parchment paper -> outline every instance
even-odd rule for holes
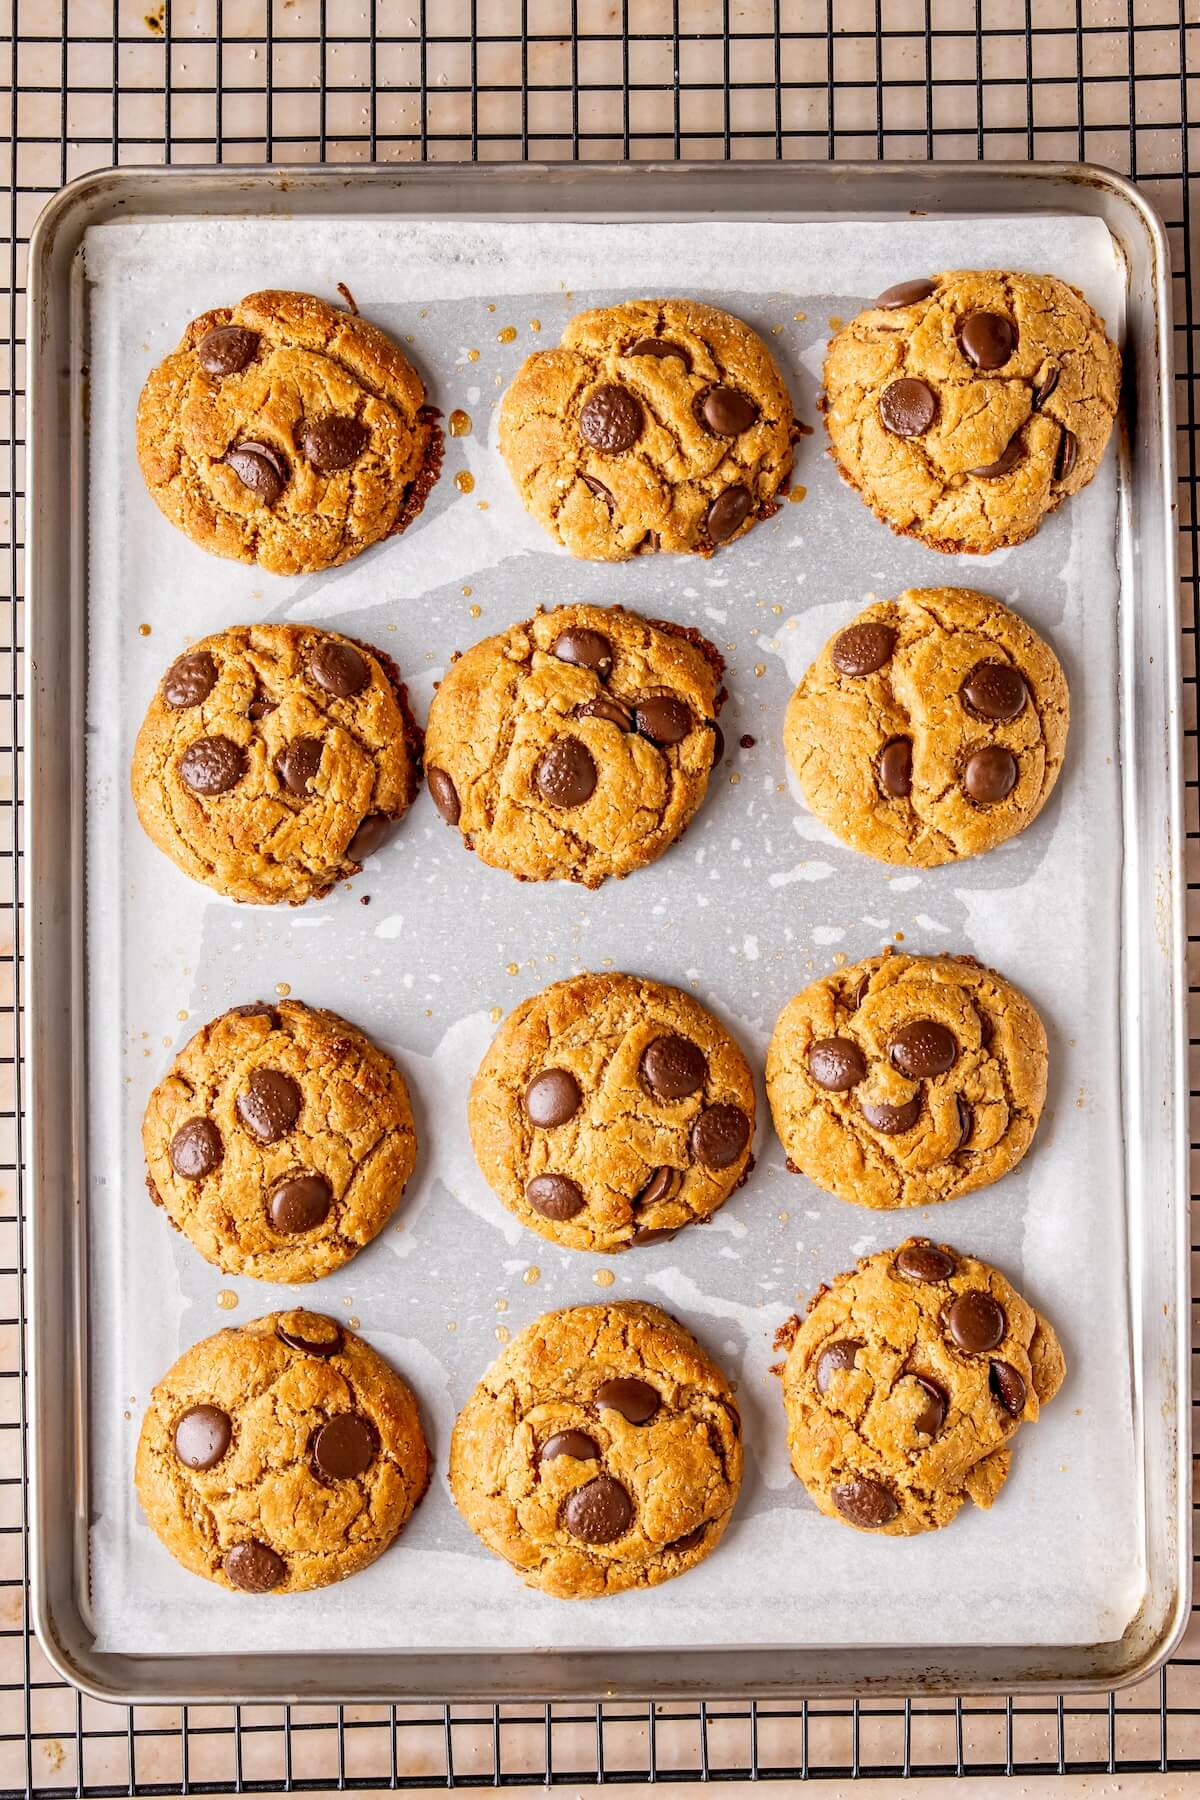
[[[518,224],[313,220],[123,222],[89,232],[91,417],[89,770],[91,1487],[93,1604],[99,1648],[147,1653],[289,1648],[1091,1642],[1119,1637],[1143,1594],[1142,1524],[1132,1415],[1118,1046],[1119,875],[1115,459],[1026,546],[985,559],[944,557],[891,535],[835,477],[814,406],[829,327],[892,281],[947,267],[1016,266],[1056,272],[1081,286],[1119,334],[1123,292],[1111,241],[1099,220],[1026,218],[890,224]],[[727,757],[687,838],[651,869],[591,894],[568,884],[522,885],[472,859],[423,794],[396,837],[348,889],[300,909],[236,907],[186,880],[139,832],[127,775],[136,728],[164,667],[197,635],[254,618],[321,622],[377,643],[400,663],[420,716],[451,651],[565,599],[614,602],[699,626],[728,657]],[[502,1010],[572,970],[616,966],[688,986],[730,1023],[757,1067],[784,1000],[831,964],[901,941],[906,951],[970,951],[1011,976],[1037,1003],[1051,1038],[1050,1094],[1036,1141],[1020,1168],[990,1188],[940,1208],[886,1215],[845,1204],[786,1172],[762,1102],[754,1176],[708,1226],[610,1260],[560,1251],[515,1224],[478,1175],[464,1128],[467,1087]],[[528,1592],[453,1511],[444,1476],[451,1421],[500,1344],[545,1309],[606,1297],[656,1300],[682,1316],[737,1381],[746,1424],[747,1473],[732,1530],[701,1569],[651,1592],[575,1605]],[[474,433],[448,442],[445,474],[410,532],[329,574],[285,580],[204,554],[164,522],[146,494],[133,457],[133,414],[141,381],[196,313],[264,285],[334,293],[337,281],[409,347],[438,406],[468,411]],[[367,1572],[334,1589],[283,1598],[232,1596],[179,1570],[139,1516],[130,1472],[149,1389],[184,1347],[219,1328],[298,1301],[351,1322],[405,1374],[419,1395],[438,1469],[430,1492],[398,1544]],[[571,561],[520,511],[494,449],[496,402],[523,357],[583,306],[671,292],[700,295],[751,320],[779,358],[804,422],[795,474],[808,496],[711,561],[653,555],[616,568]],[[998,1264],[1059,1327],[1071,1372],[1059,1399],[1018,1438],[1011,1477],[990,1514],[968,1505],[950,1529],[913,1540],[870,1539],[822,1519],[788,1470],[771,1335],[820,1281],[913,1231],[933,1233]],[[944,581],[984,587],[1017,606],[1055,644],[1072,684],[1072,726],[1064,777],[1036,826],[985,858],[921,874],[892,871],[839,845],[805,813],[788,782],[779,733],[789,690],[825,638],[871,596]],[[422,1155],[394,1225],[338,1275],[302,1291],[229,1278],[210,1268],[146,1200],[138,1124],[150,1088],[198,1024],[230,1005],[283,990],[357,1021],[398,1059],[414,1096]]]

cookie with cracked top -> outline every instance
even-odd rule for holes
[[[970,957],[887,954],[834,970],[793,997],[776,1022],[766,1058],[766,1088],[774,1123],[792,1168],[844,1200],[877,1209],[917,1206],[953,1199],[997,1180],[1019,1162],[1033,1138],[1046,1095],[1048,1054],[1045,1030],[1033,1005],[1010,982]]]
[[[682,833],[703,800],[721,742],[715,716],[724,697],[722,657],[698,632],[614,608],[572,604],[541,613],[477,644],[453,662],[430,704],[425,747],[429,791],[440,812],[485,862],[527,880],[570,879],[592,888],[609,876],[623,876],[654,861]]]
[[[344,563],[377,541],[403,530],[421,509],[441,467],[442,436],[420,378],[395,343],[368,321],[307,294],[264,290],[191,321],[179,346],[150,373],[139,400],[136,429],[138,459],[151,496],[167,518],[203,549],[281,574],[309,573]]]
[[[359,872],[363,861],[381,846],[416,794],[422,742],[396,669],[383,653],[335,633],[302,625],[237,626],[198,641],[172,663],[161,680],[137,736],[130,778],[138,816],[148,835],[185,873],[237,901],[298,904],[326,893],[336,882]]]
[[[751,1166],[756,1097],[751,1069],[733,1037],[694,997],[668,985],[620,973],[574,975],[525,1000],[504,1020],[474,1079],[467,1110],[472,1145],[482,1173],[509,1211],[532,1229],[564,1247],[608,1253],[667,1237],[693,1221],[709,1218],[744,1180]]]
[[[782,1327],[775,1344],[788,1352],[780,1369],[793,1469],[822,1513],[860,1530],[898,1537],[948,1525],[968,1498],[983,1509],[991,1506],[1008,1474],[1018,1425],[1034,1422],[1062,1385],[1066,1365],[1052,1325],[1021,1297],[999,1271],[946,1245],[912,1237],[896,1248],[871,1255],[813,1295],[805,1319],[793,1318]]]
[[[632,1301],[564,1309],[538,1318],[509,1343],[478,1385],[457,1419],[451,1440],[449,1478],[454,1500],[469,1527],[529,1585],[559,1598],[586,1598],[657,1585],[697,1565],[715,1550],[737,1500],[742,1471],[741,1421],[728,1380],[681,1324],[651,1304]]]
[[[1054,277],[993,271],[952,271],[894,284],[830,340],[824,367],[824,413],[833,456],[842,475],[892,529],[945,553],[985,552],[1021,543],[1035,533],[1044,517],[1093,478],[1107,445],[1119,402],[1121,354],[1105,333],[1104,323],[1077,289]]]
[[[873,602],[830,639],[803,677],[789,703],[784,722],[785,751],[809,807],[842,841],[886,863],[927,867],[983,853],[1021,831],[1037,817],[1054,787],[1064,758],[1070,716],[1066,679],[1054,652],[1022,617],[988,595],[960,588],[909,589],[894,600]]]
[[[503,397],[499,446],[526,509],[577,558],[618,562],[646,550],[710,553],[777,511],[777,496],[790,478],[796,432],[788,392],[767,346],[745,322],[695,300],[650,298],[586,312],[568,322],[559,346],[530,355]]]
[[[136,1449],[135,1483],[145,1518],[182,1567],[237,1593],[283,1594],[331,1585],[363,1569],[392,1544],[427,1488],[431,1463],[415,1398],[404,1380],[362,1339],[323,1315],[290,1310],[221,1331],[186,1350],[153,1390]]]
[[[308,1282],[338,1269],[381,1231],[393,1213],[416,1161],[416,1137],[407,1088],[393,1061],[360,1031],[335,1014],[291,999],[235,1007],[195,1032],[151,1094],[143,1118],[142,1135],[151,1197],[208,1262],[229,1273],[280,1282]]]

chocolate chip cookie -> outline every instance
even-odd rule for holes
[[[379,848],[416,793],[421,740],[395,667],[382,653],[331,632],[291,625],[239,626],[199,641],[167,669],[138,733],[132,767],[132,788],[138,816],[148,835],[185,873],[237,901],[296,904],[324,894],[338,881],[358,872],[364,860]]]
[[[531,1229],[565,1247],[608,1253],[669,1237],[686,1224],[713,1215],[749,1173],[755,1114],[754,1083],[747,1061],[729,1033],[692,996],[661,983],[616,973],[580,975],[555,983],[516,1008],[502,1024],[474,1080],[467,1110],[472,1143],[481,1171],[507,1208]]]
[[[765,1082],[774,1122],[792,1168],[844,1200],[881,1210],[947,1201],[995,1181],[1018,1163],[1033,1138],[1046,1094],[1048,1052],[1045,1031],[1033,1006],[1015,987],[968,956],[925,957],[889,954],[835,970],[797,994],[779,1014],[768,1051]]]
[[[207,1260],[228,1273],[281,1282],[313,1281],[342,1266],[380,1231],[394,1211],[415,1163],[416,1139],[408,1093],[398,1068],[362,1032],[330,1012],[282,1000],[238,1006],[203,1027],[189,1040],[149,1098],[142,1129],[150,1196]]]
[[[729,1382],[682,1325],[652,1305],[635,1301],[564,1309],[538,1318],[506,1346],[458,1416],[451,1442],[449,1476],[455,1503],[475,1534],[522,1575],[527,1585],[561,1598],[588,1598],[661,1583],[697,1565],[717,1546],[736,1502],[742,1471],[741,1424]]]
[[[1092,480],[1108,442],[1119,401],[1121,355],[1105,333],[1104,324],[1078,290],[1053,277],[990,271],[959,271],[900,282],[883,293],[831,339],[824,369],[826,423],[838,469],[882,521],[942,552],[986,552],[1029,539],[1046,515]]]
[[[949,1524],[967,1498],[982,1508],[990,1507],[1009,1472],[1013,1438],[1020,1423],[1034,1421],[1065,1379],[1064,1357],[1053,1329],[996,1270],[946,1246],[911,1237],[902,1246],[861,1259],[854,1270],[817,1290],[804,1320],[790,1319],[775,1341],[788,1352],[781,1371],[792,1467],[823,1514],[858,1528],[888,1535],[911,1535]]]
[[[500,448],[526,509],[576,557],[617,562],[647,549],[708,554],[777,510],[776,496],[791,476],[795,430],[789,396],[771,354],[756,333],[739,319],[693,300],[637,300],[580,314],[568,323],[559,346],[528,357],[505,395],[500,416]]]
[[[288,1310],[218,1333],[188,1349],[152,1391],[137,1449],[135,1480],[140,1503],[153,1530],[184,1569],[239,1593],[288,1593],[331,1585],[367,1566],[394,1542],[429,1483],[429,1456],[414,1395],[399,1375],[364,1341],[322,1314]]]
[[[394,342],[367,321],[306,294],[266,290],[191,321],[178,348],[150,373],[138,403],[137,456],[151,495],[166,517],[203,549],[281,574],[309,573],[346,562],[377,541],[404,529],[418,513],[439,472],[443,440],[419,377]]]
[[[699,633],[621,610],[574,604],[543,613],[477,645],[452,663],[431,704],[426,731],[427,781],[436,806],[484,862],[527,880],[570,879],[593,888],[609,875],[622,876],[655,860],[683,831],[699,806],[722,745],[715,715],[724,698],[722,657]]]
[[[989,596],[962,588],[909,589],[893,601],[874,602],[828,642],[793,693],[783,725],[786,754],[810,808],[842,841],[884,862],[921,868],[980,854],[1016,834],[1037,817],[1055,785],[1064,756],[1070,716],[1066,680],[1054,652],[1020,616]]]

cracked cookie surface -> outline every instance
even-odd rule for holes
[[[416,1401],[406,1383],[366,1342],[323,1315],[290,1310],[222,1331],[188,1349],[155,1387],[141,1427],[134,1480],[146,1518],[165,1546],[186,1569],[234,1592],[285,1593],[323,1587],[355,1574],[386,1550],[405,1524],[429,1483],[429,1458]]]
[[[697,1565],[718,1545],[736,1502],[742,1471],[741,1423],[729,1382],[682,1325],[652,1305],[635,1301],[564,1309],[540,1317],[511,1342],[485,1375],[458,1417],[451,1441],[449,1478],[456,1505],[474,1532],[522,1575],[527,1585],[561,1598],[585,1598],[656,1585]]]
[[[1037,817],[1055,785],[1064,757],[1070,716],[1066,679],[1052,650],[1020,616],[989,596],[965,588],[908,589],[896,599],[872,603],[828,641],[789,701],[784,726],[785,751],[810,809],[845,843],[884,862],[923,868],[979,854],[1020,832]]]
[[[313,1281],[341,1267],[382,1229],[394,1211],[415,1163],[416,1139],[408,1092],[398,1068],[362,1032],[331,1012],[282,1000],[237,1007],[202,1027],[183,1048],[149,1098],[142,1129],[149,1193],[206,1260],[228,1273],[285,1283]]]
[[[947,1246],[912,1237],[897,1248],[868,1256],[813,1297],[805,1319],[793,1318],[777,1334],[777,1347],[788,1349],[781,1373],[792,1467],[823,1514],[860,1529],[904,1537],[947,1525],[967,1499],[989,1508],[1010,1471],[1013,1438],[1020,1423],[1032,1423],[1063,1383],[1066,1365],[1054,1330],[995,1269]]]
[[[199,641],[165,672],[138,733],[132,765],[132,790],[139,818],[150,839],[189,876],[238,901],[297,904],[326,893],[337,881],[356,874],[415,796],[421,743],[398,672],[382,653],[334,633],[300,625],[238,626]]]
[[[741,320],[691,299],[635,300],[581,314],[567,323],[560,346],[529,356],[503,398],[499,446],[526,509],[575,556],[617,562],[645,550],[709,553],[777,510],[776,495],[791,475],[795,434],[791,403],[777,366],[761,338]]]
[[[609,1253],[668,1236],[692,1221],[709,1218],[741,1183],[750,1169],[755,1110],[754,1080],[742,1051],[721,1024],[691,996],[670,986],[624,974],[582,974],[553,984],[517,1007],[502,1024],[473,1081],[467,1121],[480,1170],[504,1204],[525,1225],[564,1247]]]
[[[716,722],[723,660],[701,634],[614,608],[573,605],[552,609],[479,643],[452,662],[430,705],[425,744],[428,787],[437,807],[484,862],[527,880],[571,879],[593,888],[609,876],[623,876],[650,863],[681,835],[702,801],[722,743]]]
[[[1091,481],[1105,450],[1119,403],[1120,354],[1082,293],[1055,277],[991,271],[954,271],[897,284],[848,323],[830,342],[824,368],[826,422],[837,467],[874,512],[894,529],[943,552],[983,552],[1020,543],[1035,533],[1044,516]]]
[[[306,294],[265,290],[191,321],[178,348],[150,373],[139,400],[136,429],[137,455],[150,493],[164,515],[203,549],[281,574],[311,573],[345,562],[384,537],[404,529],[422,506],[440,468],[442,440],[420,378],[394,342],[367,321]]]
[[[888,954],[835,970],[793,997],[776,1021],[766,1060],[766,1087],[774,1122],[791,1167],[842,1199],[878,1210],[927,1204],[955,1198],[995,1181],[1016,1165],[1031,1143],[1046,1095],[1048,1051],[1044,1028],[1032,1004],[1004,978],[969,957]]]

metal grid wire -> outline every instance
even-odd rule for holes
[[[0,608],[0,1724],[0,1791],[69,1795],[681,1779],[1165,1770],[1200,1769],[1200,1626],[1161,1676],[1114,1697],[633,1706],[112,1708],[83,1698],[54,1678],[26,1623],[25,1297],[21,1229],[21,918],[19,914],[25,276],[28,230],[46,198],[71,177],[105,164],[631,158],[1077,158],[1119,167],[1139,181],[1168,223],[1174,259],[1190,901],[1200,893],[1195,647],[1200,595],[1196,518],[1200,268],[1191,201],[1200,148],[1189,119],[1200,118],[1200,8],[1195,0],[858,0],[165,0],[0,0],[10,84],[2,147],[9,175],[0,371],[7,551]]]

